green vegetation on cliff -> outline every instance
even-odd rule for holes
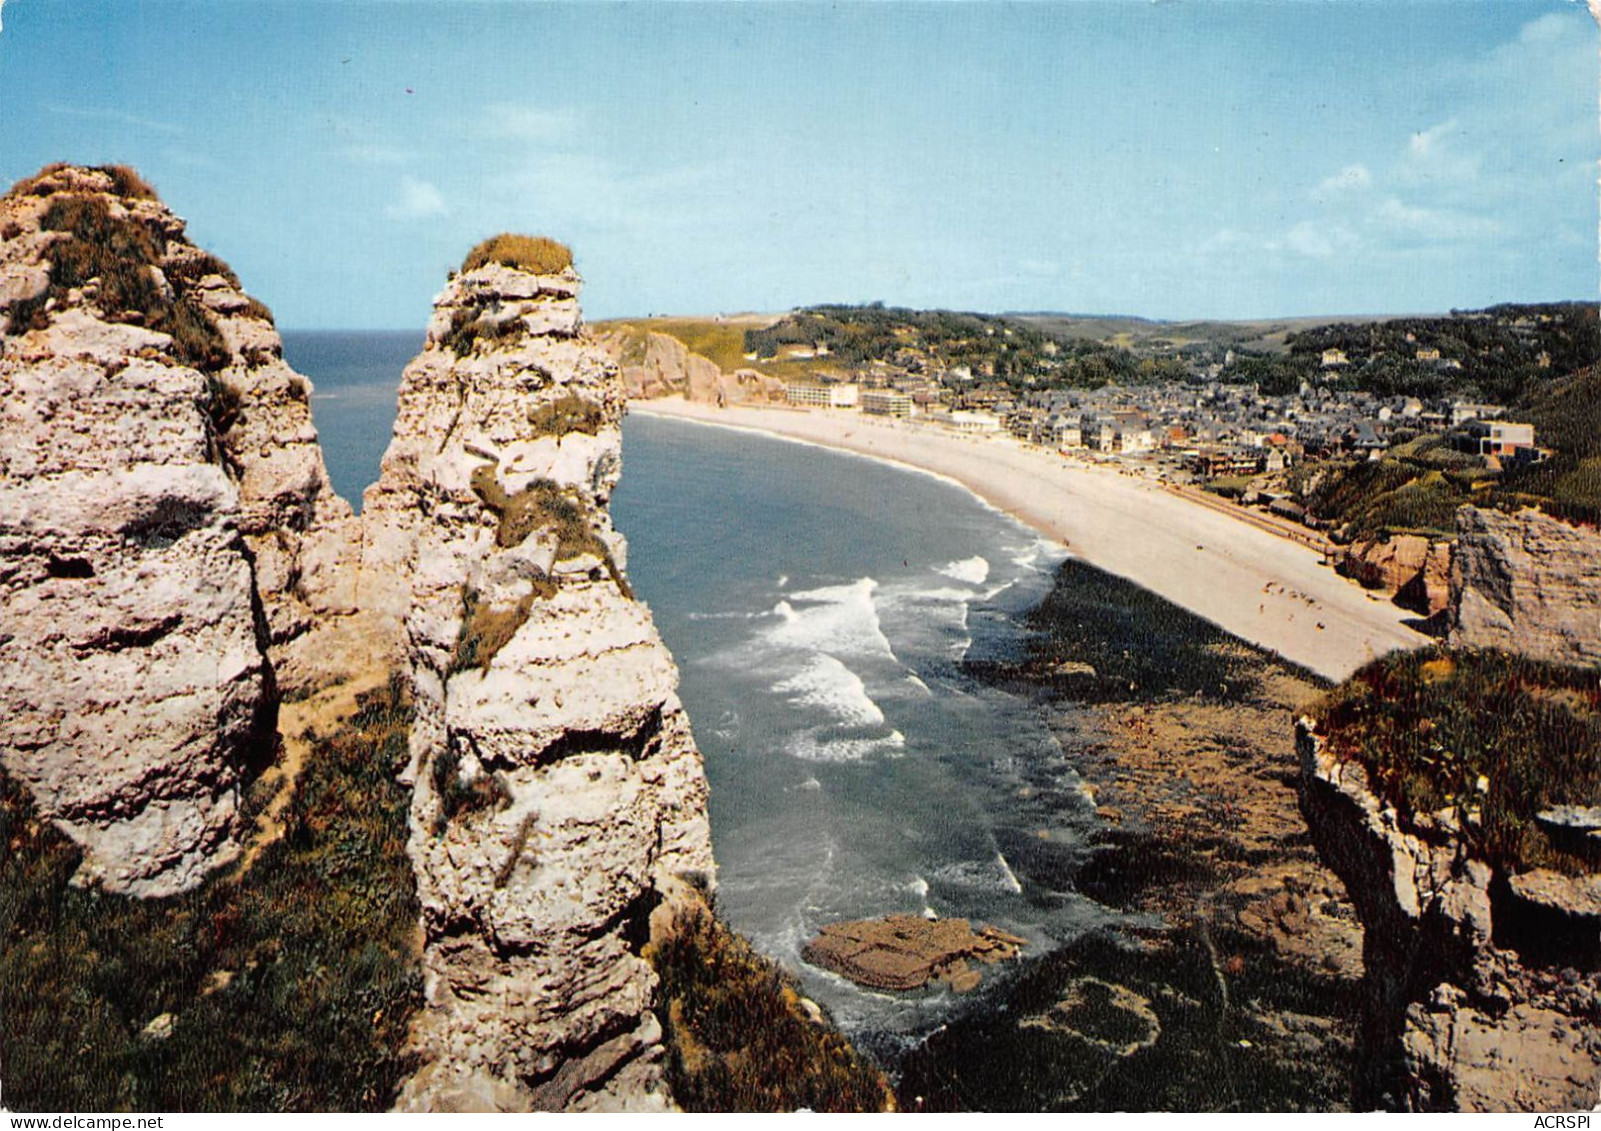
[[[1509,467],[1500,474],[1485,469],[1477,457],[1453,449],[1443,435],[1424,435],[1395,446],[1379,461],[1343,456],[1299,465],[1290,475],[1290,485],[1310,514],[1354,540],[1408,533],[1452,537],[1456,508],[1467,503],[1510,510],[1529,505],[1574,522],[1601,524],[1601,368],[1595,366],[1539,383],[1509,412],[1510,417],[1534,424],[1538,443],[1552,453],[1544,462]]]
[[[1443,812],[1477,856],[1513,872],[1539,866],[1580,873],[1587,865],[1552,844],[1533,816],[1550,805],[1601,805],[1601,686],[1593,669],[1563,667],[1496,652],[1431,649],[1391,654],[1360,669],[1313,710],[1319,732],[1337,758],[1358,761],[1367,769],[1375,791],[1404,814],[1437,822]]]
[[[45,305],[52,299],[63,301],[68,291],[98,279],[99,290],[93,301],[109,320],[143,325],[173,337],[173,356],[194,368],[212,372],[227,365],[231,357],[225,342],[208,313],[183,293],[185,279],[175,275],[171,293],[159,283],[152,269],[160,263],[161,252],[150,232],[132,220],[112,215],[104,198],[63,193],[51,201],[40,223],[43,230],[64,233],[49,247],[50,279],[48,288],[37,297],[12,307],[8,331],[14,333],[46,325]]]
[[[891,1097],[882,1075],[832,1027],[808,1016],[791,979],[725,926],[708,908],[697,904],[680,911],[645,951],[661,980],[656,1004],[668,1053],[668,1078],[675,1099],[686,1111],[762,1111],[872,1112],[886,1110]]]
[[[572,266],[573,258],[570,248],[563,244],[543,236],[532,236],[510,233],[501,233],[487,239],[474,246],[464,259],[461,270],[467,272],[490,263],[497,263],[541,275],[559,274]]]
[[[79,851],[35,813],[22,788],[0,775],[0,1017],[4,1017],[4,1099],[12,1109],[64,1111],[386,1110],[407,1068],[400,1051],[411,1015],[421,1002],[415,885],[406,851],[408,793],[393,777],[405,759],[410,710],[396,681],[361,697],[359,712],[331,737],[317,740],[283,817],[284,832],[241,876],[237,867],[183,896],[145,901],[70,886]]]

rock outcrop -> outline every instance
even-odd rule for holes
[[[873,990],[912,990],[936,981],[945,983],[958,992],[970,992],[980,984],[982,973],[968,965],[969,960],[988,965],[1018,957],[1027,941],[988,925],[973,931],[966,919],[926,919],[919,916],[900,914],[882,918],[828,924],[803,948],[806,961],[825,967]]]
[[[393,442],[365,502],[364,600],[405,624],[416,712],[408,774],[414,789],[410,845],[424,916],[427,1004],[414,1025],[413,1045],[422,1062],[397,1101],[400,1109],[660,1108],[669,1105],[660,1067],[660,1028],[651,1009],[656,977],[640,953],[649,936],[651,912],[693,873],[710,878],[712,867],[702,765],[676,694],[676,669],[625,578],[625,548],[605,509],[619,473],[622,387],[614,367],[581,329],[577,276],[570,270],[540,275],[493,261],[455,276],[437,301],[424,352],[404,372]]]
[[[1440,612],[1450,604],[1451,544],[1415,535],[1397,535],[1387,539],[1354,543],[1346,548],[1340,564],[1340,571],[1356,579],[1365,587],[1383,589],[1392,595],[1398,604],[1427,616]]]
[[[137,895],[162,895],[188,888],[239,853],[241,790],[272,751],[276,696],[268,654],[269,630],[257,589],[239,471],[228,455],[229,374],[248,365],[228,339],[277,338],[215,263],[183,239],[183,223],[126,171],[58,167],[17,187],[0,202],[0,313],[6,327],[0,364],[0,694],[0,766],[28,787],[41,811],[83,848],[78,880]],[[263,450],[276,426],[260,412]]]
[[[1466,852],[1449,819],[1407,819],[1376,797],[1362,764],[1335,759],[1310,722],[1302,719],[1296,734],[1302,762],[1301,806],[1321,855],[1340,874],[1364,924],[1363,1008],[1357,1103],[1417,1110],[1589,1110],[1601,1098],[1601,876],[1573,877],[1542,869],[1508,875]]]
[[[684,343],[668,334],[648,330],[622,329],[600,334],[596,340],[617,365],[627,398],[644,399],[679,395],[688,400],[720,404],[783,402],[784,382],[747,367],[728,373],[708,358],[689,350]]]
[[[1466,506],[1457,511],[1457,544],[1451,571],[1450,641],[1454,646],[1502,649],[1557,663],[1601,665],[1601,531],[1578,527],[1528,508],[1512,514]]]

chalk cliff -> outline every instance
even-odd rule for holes
[[[659,1026],[651,1010],[656,977],[640,953],[649,936],[651,912],[689,875],[712,876],[702,765],[676,692],[676,669],[625,577],[625,547],[605,510],[620,470],[622,388],[616,370],[581,329],[578,276],[569,269],[535,273],[492,260],[455,276],[437,300],[424,351],[404,372],[393,440],[365,504],[364,596],[406,628],[416,713],[408,774],[414,789],[410,845],[424,914],[427,1003],[412,1032],[422,1066],[401,1091],[401,1109],[661,1108],[670,1104],[662,1079]]]
[[[1312,722],[1302,719],[1296,730],[1302,766],[1301,805],[1319,852],[1342,879],[1364,925],[1364,973],[1357,1104],[1421,1110],[1589,1110],[1601,1096],[1601,875],[1567,875],[1541,868],[1511,875],[1468,853],[1448,814],[1404,816],[1377,796],[1361,763],[1336,758]]]
[[[254,546],[269,538],[261,497],[278,493],[261,469],[279,436],[303,437],[299,476],[312,498],[326,482],[307,415],[283,421],[252,390],[268,380],[285,389],[293,379],[275,356],[253,365],[251,345],[276,354],[276,338],[264,309],[241,294],[226,268],[186,241],[183,223],[128,171],[54,167],[14,188],[0,203],[0,307],[5,327],[0,367],[0,692],[0,766],[30,789],[40,809],[85,850],[78,880],[140,895],[163,895],[190,887],[239,852],[241,788],[272,754],[276,698],[269,656],[269,620],[285,599],[284,587],[260,593],[253,572]],[[230,425],[249,413],[252,451],[231,457]],[[281,558],[292,575],[297,549],[292,525]]]
[[[678,395],[688,400],[722,404],[783,402],[784,386],[780,380],[746,367],[725,373],[715,361],[692,351],[676,337],[655,331],[624,328],[598,334],[596,341],[617,365],[626,397],[636,400]]]
[[[1556,662],[1601,665],[1601,534],[1526,508],[1513,514],[1468,506],[1457,510],[1457,544],[1451,571],[1451,643],[1457,646],[1498,648]]]

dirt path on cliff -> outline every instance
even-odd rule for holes
[[[358,670],[337,682],[300,699],[280,703],[278,722],[280,757],[262,776],[255,788],[271,792],[271,798],[257,818],[255,827],[241,857],[240,872],[249,870],[264,850],[284,834],[283,813],[293,796],[317,735],[331,732],[357,712],[359,696],[385,685],[391,669],[386,664],[377,664]]]

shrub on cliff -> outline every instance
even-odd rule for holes
[[[502,233],[478,243],[464,259],[461,270],[466,273],[489,263],[496,263],[542,275],[558,274],[570,268],[573,263],[572,252],[567,246],[547,237]]]
[[[1540,866],[1578,873],[1587,870],[1586,863],[1554,846],[1533,819],[1539,810],[1558,804],[1601,805],[1601,686],[1593,669],[1565,667],[1502,653],[1433,648],[1387,656],[1362,668],[1327,697],[1313,712],[1332,753],[1365,765],[1376,792],[1411,817],[1449,811],[1469,848],[1483,859],[1513,871]]]
[[[284,834],[242,875],[231,871],[180,897],[145,901],[71,887],[79,851],[35,813],[23,790],[0,775],[0,1015],[3,1019],[6,1104],[20,1110],[385,1110],[409,1066],[400,1053],[410,1016],[421,1002],[421,980],[413,947],[419,911],[406,847],[408,792],[393,780],[392,766],[405,759],[410,713],[398,683],[362,697],[359,713],[329,739],[319,741],[284,815]]]
[[[49,285],[43,293],[12,308],[7,331],[14,333],[43,326],[48,301],[63,301],[68,292],[98,279],[98,291],[92,300],[108,320],[142,325],[171,336],[173,356],[183,363],[210,373],[225,367],[232,359],[226,343],[209,314],[184,294],[189,282],[180,271],[168,279],[168,287],[162,287],[152,269],[159,265],[162,253],[150,231],[127,216],[114,216],[102,196],[63,194],[53,197],[40,222],[43,230],[64,233],[49,246]]]
[[[111,182],[111,191],[117,195],[131,199],[158,199],[155,189],[128,165],[114,164],[105,166],[93,166],[92,170],[107,175]],[[59,190],[54,176],[72,166],[64,162],[54,162],[43,167],[40,172],[15,182],[5,195],[10,196],[34,195],[47,196]]]
[[[788,977],[723,924],[708,908],[698,904],[680,911],[663,933],[645,950],[660,979],[657,1006],[668,1054],[669,1081],[677,1102],[688,1111],[767,1111],[872,1112],[885,1110],[892,1100],[884,1079],[836,1030],[807,1016]]]

